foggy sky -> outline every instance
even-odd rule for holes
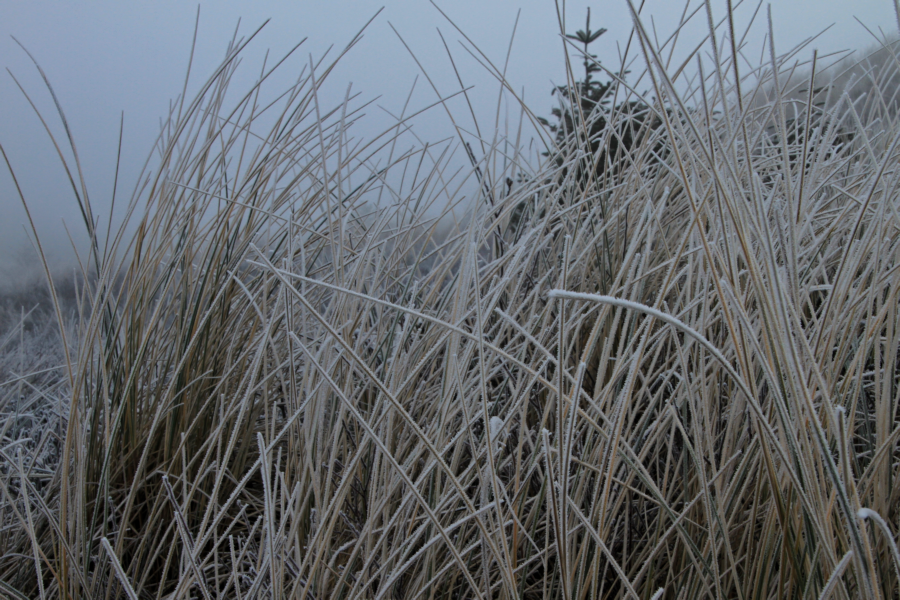
[[[198,5],[180,0],[146,0],[74,2],[5,0],[0,7],[0,57],[43,114],[60,143],[66,140],[49,94],[32,62],[11,36],[27,48],[43,68],[65,111],[96,212],[105,220],[112,191],[120,115],[124,111],[124,136],[117,202],[126,203],[172,99],[182,92]],[[384,5],[362,40],[331,77],[324,105],[339,104],[350,81],[365,100],[380,96],[376,106],[398,113],[419,74],[412,105],[423,108],[437,99],[391,25],[409,45],[444,95],[459,90],[437,30],[441,30],[468,85],[476,85],[472,95],[480,123],[494,123],[499,86],[457,42],[463,38],[432,4],[425,0],[311,0],[239,2],[219,0],[201,4],[197,44],[188,91],[189,98],[219,63],[239,21],[239,34],[248,35],[268,18],[272,19],[244,54],[242,68],[248,83],[255,78],[266,50],[277,58],[305,37],[294,63],[294,73],[313,56],[317,58],[333,43],[338,51]],[[565,83],[564,60],[556,8],[552,0],[445,0],[437,4],[497,66],[504,63],[517,13],[521,9],[506,77],[538,115],[550,115],[553,85]],[[74,265],[62,219],[77,236],[84,230],[67,179],[44,128],[8,72],[0,77],[0,142],[8,155],[40,231],[41,238],[57,265]],[[875,41],[854,16],[874,31],[896,32],[897,22],[891,0],[781,0],[772,3],[776,48],[783,52],[835,24],[799,56],[807,60],[815,46],[821,54],[871,46]],[[4,162],[0,166],[0,279],[16,280],[35,267],[23,225],[27,222]],[[591,47],[605,65],[618,67],[617,44],[624,45],[632,28],[626,0],[599,1],[568,1],[564,9],[567,33],[583,27],[586,7],[592,6],[592,26],[610,30]],[[662,40],[677,24],[684,7],[679,1],[647,1],[641,17]],[[416,122],[417,135],[427,140],[453,135],[445,112],[434,110]],[[753,66],[758,65],[766,24],[766,7],[761,6],[746,53]],[[387,113],[373,105],[358,133],[373,135],[394,123]],[[707,30],[703,13],[693,26],[685,30],[679,46],[686,53]],[[747,2],[736,11],[742,30],[757,7]],[[715,18],[725,15],[725,0],[712,0]]]

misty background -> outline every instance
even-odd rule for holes
[[[303,66],[327,52],[332,60],[383,5],[361,40],[339,64],[319,98],[324,106],[340,105],[352,81],[352,93],[362,93],[356,105],[377,98],[354,129],[356,138],[370,138],[393,126],[409,97],[409,114],[439,99],[403,42],[408,45],[443,97],[460,90],[444,46],[445,40],[466,85],[483,135],[492,136],[495,123],[516,129],[520,110],[509,97],[498,102],[500,86],[468,50],[473,48],[447,19],[451,19],[495,66],[506,69],[506,79],[537,115],[548,117],[555,102],[549,91],[566,82],[559,17],[568,33],[584,27],[586,7],[592,7],[591,27],[609,29],[590,49],[607,68],[617,69],[632,26],[626,0],[570,1],[558,6],[551,0],[459,0],[437,3],[441,10],[426,0],[393,0],[388,3],[364,0],[245,1],[202,2],[187,95],[190,100],[221,60],[233,35],[248,36],[267,20],[272,19],[246,49],[232,91],[246,91],[256,79],[268,50],[270,65],[303,39],[307,38],[268,89],[286,89]],[[7,71],[0,78],[0,139],[34,217],[42,243],[54,268],[62,271],[76,267],[70,235],[77,246],[84,246],[84,227],[70,185],[52,143],[19,84],[44,117],[71,166],[75,165],[51,96],[22,44],[42,67],[66,115],[96,217],[104,224],[109,217],[121,117],[124,123],[116,207],[126,206],[172,101],[184,88],[198,8],[197,4],[173,0],[75,3],[7,0],[0,9],[0,56]],[[892,0],[781,0],[771,4],[777,53],[782,53],[821,33],[797,58],[808,61],[814,47],[823,55],[873,46],[878,37],[898,31]],[[23,208],[6,165],[0,161],[0,291],[31,283],[41,276]],[[738,30],[743,31],[755,13],[755,23],[747,39],[745,71],[768,60],[766,6],[746,1],[736,9]],[[640,13],[645,24],[661,41],[677,28],[685,8],[681,2],[647,0]],[[432,143],[455,135],[446,112],[438,106],[412,121],[418,138]],[[681,34],[674,59],[688,55],[707,31],[705,12],[701,11]],[[475,130],[464,99],[457,97],[447,103],[461,127]],[[725,0],[711,0],[715,20],[725,16]],[[635,62],[631,71],[640,73],[644,64]],[[572,52],[577,77],[580,59]],[[694,0],[689,11],[703,5]],[[465,156],[457,150],[459,165]]]

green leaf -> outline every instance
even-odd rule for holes
[[[591,33],[587,43],[590,43],[594,41],[602,35],[607,32],[607,29],[603,28],[600,29],[592,34]]]

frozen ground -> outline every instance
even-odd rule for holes
[[[40,487],[57,472],[60,444],[67,421],[69,393],[66,360],[57,319],[52,308],[52,302],[45,286],[31,286],[27,288],[6,292],[0,299],[0,450],[3,454],[0,466],[6,476],[8,470],[23,468],[30,474],[30,480]],[[71,286],[63,285],[59,296],[67,324],[67,335],[70,345],[74,334],[75,302]],[[22,491],[10,489],[9,493],[15,497]],[[14,486],[18,478],[5,479]]]

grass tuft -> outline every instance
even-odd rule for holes
[[[553,142],[552,160],[529,163],[521,131],[538,120],[522,105],[518,129],[480,140],[457,127],[469,172],[453,173],[451,144],[405,148],[408,114],[374,140],[358,141],[351,134],[364,106],[349,95],[337,106],[323,106],[319,94],[335,63],[310,62],[290,88],[271,93],[269,64],[253,87],[238,94],[228,87],[247,39],[235,39],[222,63],[193,98],[178,98],[161,131],[153,163],[128,205],[129,222],[103,239],[89,218],[90,251],[67,296],[51,284],[45,298],[7,297],[0,318],[0,586],[6,595],[25,598],[636,598],[893,598],[900,587],[900,227],[895,45],[885,41],[879,61],[867,62],[867,94],[840,73],[818,88],[814,54],[806,93],[798,93],[790,53],[746,72],[733,44],[714,48],[717,63],[692,72],[668,65],[674,38],[660,45],[635,14],[632,48],[650,68],[616,87],[617,101]],[[599,147],[634,124],[633,105],[654,113],[616,164],[596,169],[591,119],[604,119]],[[72,185],[86,215],[92,214],[81,182]],[[736,40],[730,17],[720,27]]]

